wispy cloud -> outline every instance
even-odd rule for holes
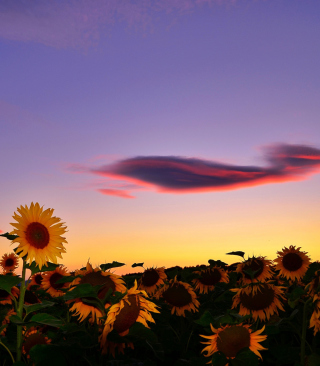
[[[0,37],[9,40],[41,43],[47,46],[59,48],[74,47],[86,48],[96,43],[100,36],[116,23],[121,22],[130,27],[137,27],[142,29],[151,28],[153,15],[160,12],[173,13],[189,12],[196,7],[216,3],[232,3],[232,0],[143,0],[139,1],[123,0],[67,0],[63,1],[57,0],[46,1],[40,0],[27,1],[23,0],[1,0],[0,5]]]
[[[105,195],[118,196],[116,197],[127,198],[135,198],[134,196],[130,195],[127,191],[115,189],[97,189],[96,191]]]
[[[219,162],[201,159],[172,156],[146,156],[124,159],[112,164],[95,167],[87,167],[71,164],[67,170],[78,173],[88,173],[129,182],[137,185],[137,189],[152,190],[169,193],[187,193],[232,190],[266,184],[303,180],[310,175],[320,172],[320,149],[306,145],[274,144],[263,148],[266,166],[248,166],[227,164]],[[97,189],[101,193],[115,195],[128,198],[128,190],[108,189]],[[120,190],[125,194],[119,194]]]

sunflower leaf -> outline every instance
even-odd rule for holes
[[[228,361],[225,355],[221,352],[215,352],[212,357],[212,364],[216,366],[225,366],[228,362]]]
[[[46,301],[45,300],[41,303],[39,303],[31,305],[24,305],[24,308],[26,312],[26,315],[30,314],[32,312],[36,311],[40,309],[44,309],[44,308],[53,306],[55,304],[54,302]]]
[[[38,313],[40,314],[35,314],[30,320],[30,322],[35,322],[41,324],[43,324],[59,328],[63,325],[63,322],[55,317],[49,314],[43,313]]]
[[[0,236],[4,237],[11,241],[17,238],[19,236],[17,235],[12,235],[8,233],[10,232],[7,232],[3,234],[0,234]]]
[[[123,263],[121,263],[114,261],[111,263],[101,264],[100,267],[103,271],[107,271],[106,270],[111,268],[120,267],[126,265]]]
[[[34,260],[31,264],[26,264],[26,268],[30,270],[32,273],[32,275],[41,272],[52,271],[59,267],[59,264],[51,263],[52,262],[47,262],[47,264],[43,266],[42,266],[41,270],[39,267]]]
[[[11,315],[9,318],[10,322],[16,325],[25,325],[26,323],[22,321],[20,317],[16,315]]]
[[[23,280],[19,277],[8,274],[9,275],[0,275],[0,289],[4,290],[10,294],[11,294],[11,291],[12,287],[16,286]]]
[[[31,358],[35,365],[40,366],[57,366],[55,365],[63,366],[67,366],[67,362],[61,351],[59,351],[59,348],[53,345],[39,344],[37,344],[31,348],[29,353]]]
[[[91,297],[93,298],[97,297],[99,289],[104,286],[103,285],[93,286],[92,285],[88,283],[83,283],[85,284],[80,284],[75,287],[71,290],[66,293],[63,297],[64,300],[71,300],[77,298],[87,297]]]
[[[55,284],[62,284],[70,282],[71,282],[76,278],[81,276],[63,276],[63,277],[56,281],[55,280]]]
[[[150,329],[146,327],[141,323],[140,322],[136,322],[130,327],[129,332],[127,336],[133,336],[139,338],[141,338],[147,340],[152,344],[157,343],[158,341],[156,334]]]
[[[236,255],[244,258],[244,256],[245,252],[239,251],[235,251],[231,252],[225,254],[227,255]]]
[[[113,295],[113,296],[109,298],[109,299],[112,304],[113,305],[119,302],[120,302],[121,299],[126,295],[128,291],[126,289],[125,293],[123,293],[116,291]]]
[[[248,348],[243,348],[237,353],[233,363],[232,364],[236,366],[258,366],[259,362],[257,355]]]
[[[215,320],[212,314],[207,310],[204,311],[204,312],[198,320],[194,320],[194,323],[198,324],[202,326],[208,326],[211,324],[209,323],[214,323],[214,319]]]
[[[140,266],[143,267],[144,262],[140,263],[136,263],[132,264],[132,268]]]
[[[227,265],[228,264],[219,260],[215,260],[209,259],[208,262],[210,265],[211,266],[226,267]]]

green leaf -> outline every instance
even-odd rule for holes
[[[144,262],[142,263],[136,263],[132,264],[132,268],[140,266],[143,267]]]
[[[225,355],[221,352],[215,352],[212,357],[212,365],[217,366],[225,366],[228,362],[228,361]]]
[[[109,299],[112,304],[113,305],[120,302],[121,299],[127,294],[128,290],[126,290],[125,293],[118,292],[116,291],[111,298],[110,296]]]
[[[210,265],[211,266],[215,266],[222,267],[227,266],[227,263],[223,262],[219,260],[215,260],[209,259],[208,262]]]
[[[59,328],[60,327],[63,325],[63,322],[55,317],[49,314],[43,313],[38,313],[40,314],[35,314],[30,320],[30,322],[37,322],[35,323],[43,324]]]
[[[41,270],[39,267],[36,263],[34,260],[31,264],[26,264],[26,268],[32,271],[32,275],[41,272],[52,271],[59,267],[59,264],[51,263],[52,262],[47,262],[47,264],[43,266],[42,266]]]
[[[121,263],[114,261],[111,263],[101,264],[100,267],[103,271],[107,271],[106,270],[111,268],[120,267],[126,265],[123,263]]]
[[[244,258],[244,256],[245,252],[239,251],[235,251],[231,252],[225,254],[227,255],[236,255]]]
[[[136,322],[130,327],[129,331],[128,336],[132,336],[140,338],[147,340],[152,344],[153,343],[157,343],[158,340],[156,334],[150,329],[146,327],[141,323],[140,322]]]
[[[39,344],[32,347],[29,353],[31,358],[35,365],[36,366],[68,366],[66,360],[60,350],[56,347],[52,345],[49,345]]]
[[[8,231],[7,233],[1,234],[0,235],[1,236],[6,238],[11,241],[17,238],[19,236],[17,235],[10,235]]]
[[[243,348],[245,349],[240,350],[237,354],[233,364],[239,366],[258,366],[259,362],[257,355],[248,348]]]
[[[63,276],[63,277],[55,282],[55,284],[62,284],[74,281],[74,279],[78,278],[80,276]]]
[[[206,326],[210,326],[210,324],[213,324],[215,320],[211,313],[207,310],[201,315],[201,317],[199,319],[194,321],[195,323],[206,327]]]
[[[0,289],[4,290],[10,294],[11,294],[11,291],[12,287],[16,286],[23,280],[18,276],[14,276],[9,274],[7,275],[0,275]]]
[[[32,312],[49,307],[53,306],[55,304],[54,302],[46,301],[45,300],[41,303],[39,303],[31,305],[24,305],[24,308],[26,312],[26,315],[30,314]]]
[[[9,318],[10,322],[16,325],[25,325],[25,321],[24,323],[21,318],[20,318],[16,315],[11,315]]]
[[[71,290],[68,291],[63,297],[64,300],[71,300],[77,298],[87,297],[91,297],[96,298],[99,290],[104,285],[92,286],[92,285],[88,283],[83,283],[85,284],[80,284],[75,287]]]

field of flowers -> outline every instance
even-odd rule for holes
[[[320,281],[320,262],[312,262],[307,253],[295,246],[280,249],[274,261],[262,256],[246,258],[242,251],[228,253],[235,258],[236,263],[229,265],[217,259],[208,259],[208,265],[199,265],[194,267],[144,268],[142,263],[134,263],[131,267],[141,267],[141,272],[118,276],[111,269],[125,265],[119,262],[105,263],[95,268],[88,262],[84,268],[71,272],[56,261],[66,252],[64,235],[66,227],[60,218],[53,216],[53,209],[44,209],[37,203],[29,206],[20,206],[13,216],[13,232],[2,234],[0,268],[0,366],[15,365],[55,366],[84,365],[100,366],[149,365],[172,365],[255,366],[259,365],[286,366],[320,366]],[[5,248],[6,238],[12,243],[12,252]],[[15,274],[21,260],[22,276]]]

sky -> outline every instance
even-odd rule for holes
[[[118,275],[144,270],[130,266],[144,261],[144,267],[194,266],[218,259],[230,264],[241,259],[225,253],[241,250],[248,256],[261,255],[274,260],[280,250],[293,245],[308,253],[312,261],[320,260],[320,174],[320,1],[313,0],[53,0],[1,0],[0,5],[0,167],[1,171],[0,228],[2,232],[12,231],[12,216],[19,206],[37,202],[45,208],[51,208],[67,227],[67,251],[59,262],[71,271],[85,266],[88,260],[95,266],[116,261],[126,265],[113,271]],[[0,237],[0,255],[13,251],[9,241]]]

